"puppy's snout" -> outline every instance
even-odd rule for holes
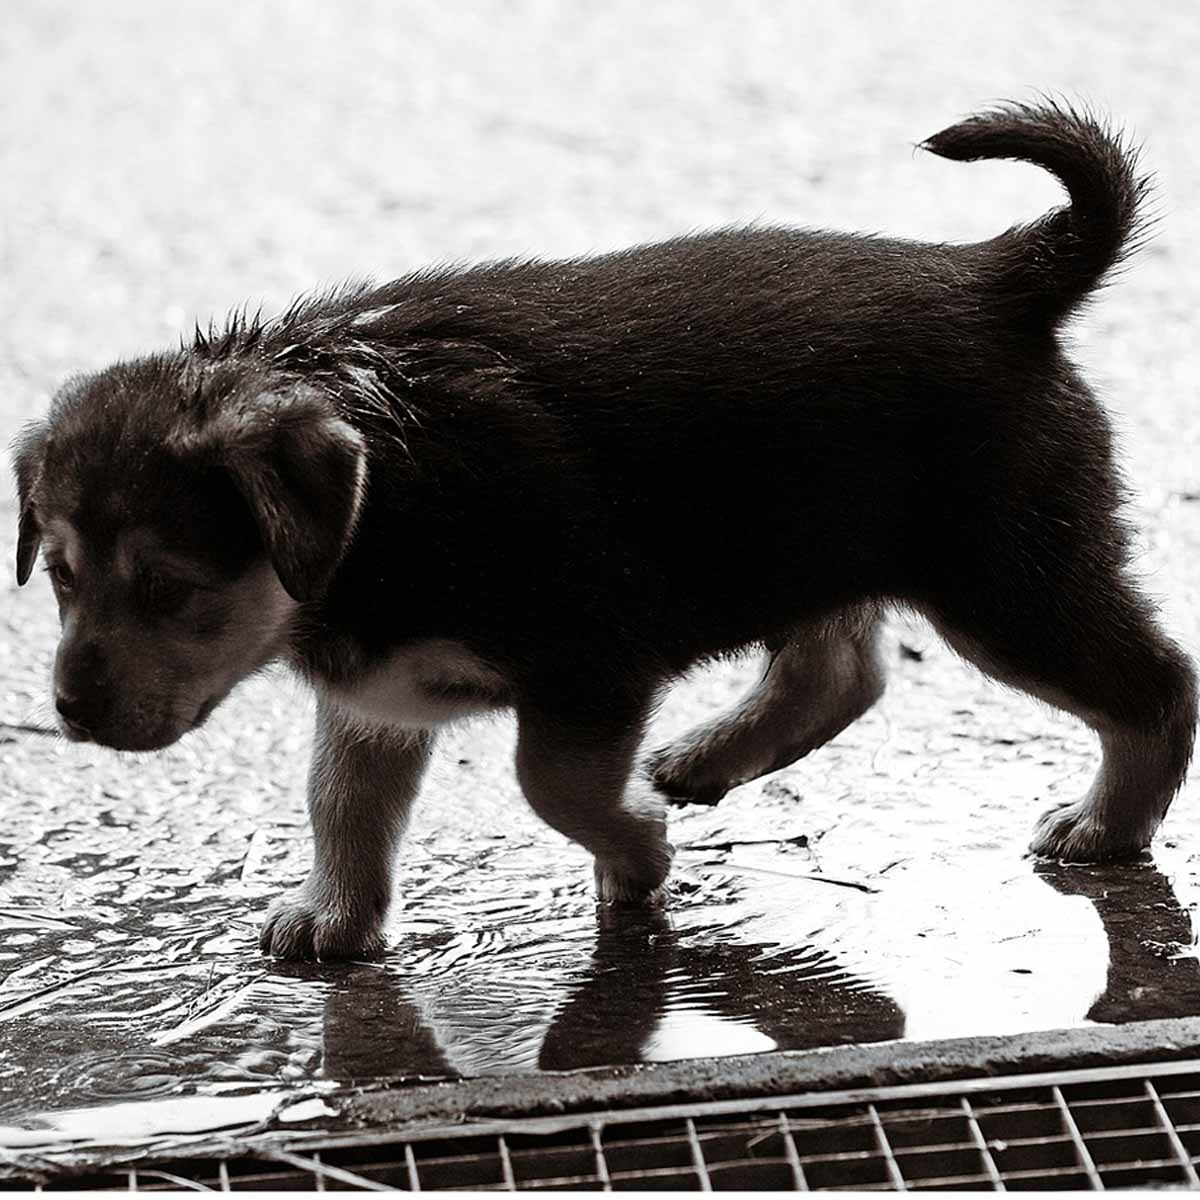
[[[80,697],[59,692],[56,696],[56,709],[71,732],[81,735],[89,735],[99,722],[100,716],[99,706],[95,697],[84,696]]]
[[[60,656],[56,672],[55,705],[69,732],[81,737],[93,734],[103,723],[107,715],[110,701],[110,690],[101,654],[98,647],[89,642],[67,649]]]

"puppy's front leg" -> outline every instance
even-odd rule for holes
[[[383,925],[391,898],[393,857],[430,755],[434,735],[428,731],[365,727],[322,698],[319,702],[314,752],[308,783],[308,807],[314,835],[314,866],[302,886],[277,900],[269,912],[260,939],[262,952],[284,958],[329,960],[366,957],[384,949]]]
[[[554,706],[520,706],[517,772],[522,791],[535,811],[550,825],[594,854],[597,897],[605,901],[643,902],[653,896],[668,875],[673,849],[666,839],[665,802],[634,767],[645,711],[642,706],[632,706],[624,714],[607,711],[601,721],[562,715]]]

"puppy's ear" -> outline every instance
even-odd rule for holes
[[[18,491],[19,520],[16,559],[16,573],[18,585],[23,585],[28,581],[41,544],[41,530],[33,511],[32,494],[43,467],[48,431],[47,424],[40,422],[28,425],[18,436],[14,445],[14,466]]]
[[[219,455],[251,509],[270,560],[287,592],[300,602],[318,598],[327,587],[348,546],[366,490],[366,452],[361,434],[337,415],[327,400],[315,389],[299,388],[257,396],[247,404],[231,403],[217,419],[211,432],[216,436]]]

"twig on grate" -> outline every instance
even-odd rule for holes
[[[133,1179],[156,1179],[171,1183],[176,1189],[209,1192],[214,1190],[201,1182],[158,1169],[130,1169],[131,1182],[130,1191],[139,1190],[134,1184]]]
[[[311,1174],[318,1179],[327,1178],[331,1180],[364,1190],[391,1191],[395,1189],[339,1167],[282,1150],[271,1150],[266,1152],[265,1156]]]

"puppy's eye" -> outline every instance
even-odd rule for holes
[[[74,574],[66,563],[60,561],[58,562],[48,563],[46,569],[56,589],[63,593],[73,590],[75,582]]]

